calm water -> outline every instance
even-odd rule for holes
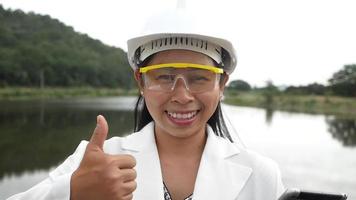
[[[88,139],[95,126],[96,115],[101,114],[106,115],[110,128],[110,135],[124,135],[132,132],[133,122],[132,109],[136,98],[126,97],[119,98],[107,98],[40,101],[0,102],[0,194],[0,199],[4,199],[12,194],[25,190],[46,177],[48,172],[63,161],[67,156],[71,154],[82,139]],[[230,122],[231,131],[237,132],[246,147],[272,158],[279,164],[286,187],[294,187],[311,190],[335,192],[343,192],[349,194],[349,199],[356,199],[356,119],[348,119],[329,116],[267,111],[262,109],[247,108],[225,105],[223,109]]]

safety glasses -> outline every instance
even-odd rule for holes
[[[157,91],[161,91],[168,92],[173,91],[180,78],[185,85],[187,90],[193,93],[197,93],[204,92],[214,89],[215,86],[218,85],[221,75],[224,72],[223,69],[212,66],[196,64],[188,63],[166,63],[164,64],[152,65],[140,68],[139,72],[142,73],[144,82],[144,87],[150,90]]]

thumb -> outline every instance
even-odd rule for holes
[[[103,149],[103,145],[107,137],[108,133],[108,125],[106,120],[102,115],[98,115],[97,118],[97,124],[95,129],[92,135],[89,143],[98,146],[102,151]]]

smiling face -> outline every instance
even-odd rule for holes
[[[224,88],[224,85],[221,86],[218,84],[211,90],[205,92],[195,93],[188,91],[183,80],[183,79],[178,78],[173,91],[168,92],[160,91],[155,91],[148,89],[143,86],[140,88],[143,92],[147,108],[155,123],[155,130],[156,136],[162,135],[171,137],[184,138],[199,134],[205,134],[205,129],[207,122],[216,109]],[[213,66],[214,64],[211,58],[203,54],[186,50],[169,50],[156,53],[149,62],[148,65],[152,65],[168,63],[190,63]],[[137,82],[142,83],[139,76],[136,76]],[[184,71],[189,69],[179,69]],[[226,80],[222,82],[225,83],[227,79]]]

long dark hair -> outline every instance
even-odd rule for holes
[[[153,119],[148,110],[145,101],[144,97],[140,94],[139,93],[137,101],[135,105],[134,116],[134,130],[135,132],[139,131],[145,126],[149,123],[153,121]],[[210,125],[216,135],[221,137],[226,138],[231,142],[233,143],[232,137],[231,136],[229,132],[224,119],[223,116],[221,108],[221,102],[219,102],[215,111],[208,121],[207,123]],[[139,63],[139,67],[146,66],[146,65],[152,57],[154,55],[151,55],[140,64]],[[220,78],[220,84],[224,84],[223,82],[225,74],[223,74]],[[214,64],[217,66],[220,66],[215,62],[214,60]]]

